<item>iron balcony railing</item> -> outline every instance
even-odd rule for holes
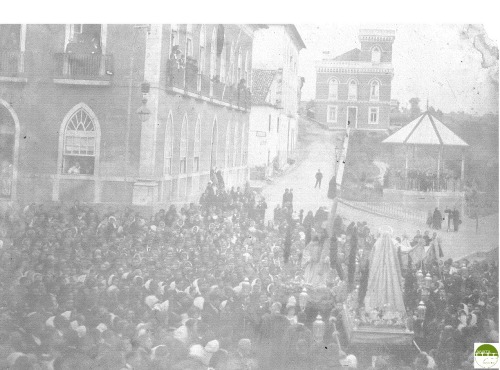
[[[24,77],[28,71],[28,59],[29,54],[27,52],[15,51],[0,51],[0,77]]]
[[[54,77],[64,79],[87,80],[98,80],[109,81],[113,74],[113,55],[90,54],[70,53],[57,53],[55,56],[55,70]]]
[[[181,60],[171,59],[167,63],[167,75],[166,79],[167,87],[180,89],[190,93],[222,102],[238,107],[242,109],[249,110],[251,106],[251,94],[249,89],[245,88],[238,89],[236,85],[231,85],[218,81],[218,79],[212,79],[207,75],[199,72],[196,61],[190,59],[185,62]]]

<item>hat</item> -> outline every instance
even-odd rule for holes
[[[150,307],[152,309],[155,304],[159,302],[159,300],[156,296],[152,295],[146,297],[144,303]]]
[[[354,355],[350,354],[351,355],[347,355],[344,359],[339,360],[340,364],[344,367],[357,369],[357,359]]]
[[[214,353],[218,351],[219,349],[219,344],[218,340],[213,340],[209,342],[208,342],[204,348],[206,352],[210,353]]]

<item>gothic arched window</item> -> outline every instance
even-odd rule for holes
[[[376,80],[375,80],[371,82],[370,87],[370,100],[379,100],[380,83]]]
[[[372,53],[371,57],[372,63],[380,63],[381,59],[381,49],[377,46],[372,49]]]
[[[99,144],[100,132],[98,124],[94,114],[84,106],[81,105],[74,108],[75,110],[67,120],[64,128],[63,141],[63,158],[61,171],[65,174],[78,175],[82,174],[93,175],[95,171],[96,159],[99,150],[98,146]]]
[[[337,79],[334,78],[329,81],[328,98],[330,100],[337,100],[338,98],[338,89],[339,83]]]
[[[348,100],[357,100],[358,90],[358,86],[356,80],[352,79],[354,80],[350,80],[348,86]]]

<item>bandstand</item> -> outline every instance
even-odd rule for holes
[[[405,203],[417,199],[429,198],[429,203],[438,204],[443,202],[461,203],[464,196],[465,170],[465,153],[469,145],[437,118],[427,111],[391,135],[382,142],[386,144],[392,144],[404,150],[405,156],[405,163],[403,181],[394,183],[388,188],[384,189],[384,199]],[[431,176],[422,175],[423,179],[416,179],[409,176],[413,169],[410,164],[410,157],[414,159],[419,157],[418,152],[422,152],[427,156],[437,157],[435,164],[429,163],[428,168],[434,168]],[[446,169],[444,165],[443,155],[456,158],[458,152],[461,157],[460,170],[460,176],[450,176],[446,180],[443,174]]]

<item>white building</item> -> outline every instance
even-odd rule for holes
[[[265,169],[268,175],[272,174],[273,164],[279,168],[284,166],[289,158],[293,157],[293,152],[296,147],[298,128],[298,114],[301,88],[303,81],[298,75],[299,52],[305,45],[299,33],[294,25],[269,25],[268,29],[263,29],[254,33],[252,68],[252,110],[250,116],[249,141],[249,167],[255,171],[256,168]]]

